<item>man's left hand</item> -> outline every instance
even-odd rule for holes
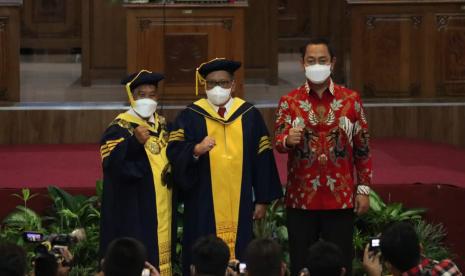
[[[362,215],[368,212],[370,205],[369,196],[367,195],[361,195],[357,194],[355,197],[355,205],[354,212],[358,215]]]
[[[253,217],[253,219],[256,220],[262,219],[264,218],[266,214],[267,206],[266,204],[257,204],[256,203],[254,212]]]

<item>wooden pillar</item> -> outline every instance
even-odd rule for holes
[[[20,14],[19,10],[22,3],[22,0],[6,0],[1,2],[0,3],[0,101],[16,102],[20,101],[19,62],[20,40]]]

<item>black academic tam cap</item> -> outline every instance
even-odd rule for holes
[[[234,61],[225,59],[226,58],[217,58],[202,64],[197,69],[200,75],[204,78],[210,73],[216,71],[226,71],[232,74],[238,69],[241,67],[241,62]]]
[[[130,87],[131,91],[132,91],[137,87],[144,84],[151,84],[157,86],[159,81],[163,80],[165,76],[159,73],[155,73],[145,70],[141,70],[140,72],[134,73],[121,80],[121,85],[125,85],[130,82],[131,82]]]

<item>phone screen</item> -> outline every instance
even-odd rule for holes
[[[24,235],[25,239],[30,242],[38,242],[42,241],[43,237],[44,236],[40,233],[34,232],[25,232]]]
[[[150,276],[150,270],[146,268],[144,268],[141,275],[144,276]]]
[[[370,248],[375,249],[375,248],[379,248],[380,244],[380,239],[378,238],[373,238],[372,240],[371,238],[370,247]]]
[[[246,269],[246,264],[244,263],[240,263],[239,266],[239,273],[244,274]]]

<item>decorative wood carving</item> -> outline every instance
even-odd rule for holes
[[[368,15],[365,21],[366,25],[366,29],[361,38],[363,46],[366,50],[362,58],[362,67],[358,70],[362,70],[365,81],[362,91],[364,95],[372,97],[413,97],[419,93],[420,84],[418,79],[420,68],[420,61],[417,50],[420,46],[418,27],[421,25],[421,16],[411,15]]]
[[[463,1],[433,0],[429,1],[411,0],[346,0],[352,15],[348,19],[350,23],[350,48],[348,52],[350,69],[348,86],[363,93],[365,97],[414,98],[426,98],[465,97],[465,18]]]
[[[447,18],[441,20],[443,23],[442,28],[438,28],[438,35],[440,39],[437,40],[437,48],[436,55],[438,58],[438,70],[438,81],[436,85],[440,94],[446,96],[465,96],[465,14],[443,14],[441,15],[437,15],[437,18]]]
[[[66,2],[63,0],[34,0],[33,5],[32,22],[37,23],[51,22],[60,23],[64,23],[66,18]]]
[[[184,34],[181,33],[177,34],[169,34],[165,35],[165,74],[166,76],[165,83],[170,84],[184,84],[191,85],[193,80],[197,66],[208,59],[208,35],[204,34]]]
[[[163,92],[162,100],[166,102],[187,103],[197,98],[194,92],[195,82],[195,68],[201,63],[217,57],[223,57],[244,62],[244,9],[246,5],[237,3],[211,6],[207,5],[171,5],[163,6],[158,4],[136,5],[125,5],[127,17],[127,66],[128,72],[134,72],[143,69],[162,72],[166,74],[166,79],[161,84],[159,89]],[[238,84],[236,94],[241,97],[243,90],[243,83],[244,69],[240,68],[235,75]]]
[[[438,30],[441,30],[447,27],[448,19],[450,17],[446,16],[442,15],[443,16],[438,16],[436,17],[437,27]]]
[[[68,49],[81,47],[81,10],[82,0],[25,0],[23,4],[21,15],[21,48],[52,49]]]

